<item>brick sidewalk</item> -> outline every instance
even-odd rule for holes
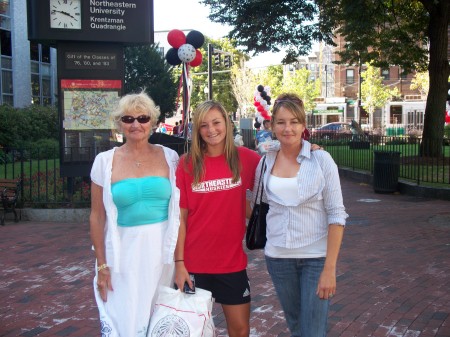
[[[449,201],[427,200],[403,195],[375,194],[370,186],[343,179],[342,184],[345,203],[349,217],[338,267],[338,289],[331,306],[328,337],[372,336],[437,337],[450,337],[450,205]],[[7,221],[6,226],[0,228],[0,337],[21,336],[99,336],[98,316],[92,293],[92,283],[94,259],[91,251],[87,224],[36,223]],[[251,336],[289,336],[281,309],[277,301],[271,281],[266,271],[262,251],[249,252],[249,275],[252,287]],[[218,336],[226,336],[224,318],[219,306],[215,306],[214,312]]]

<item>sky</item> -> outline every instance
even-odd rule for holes
[[[208,19],[209,7],[199,3],[198,0],[154,0],[154,27],[155,31],[169,31],[173,29],[187,30],[190,29],[197,30],[205,35],[215,39],[225,36],[229,31],[231,27],[212,22]],[[265,53],[252,58],[247,64],[248,67],[253,68],[264,67],[269,65],[280,64],[284,53]]]

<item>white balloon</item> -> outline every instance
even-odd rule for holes
[[[264,117],[260,116],[257,117],[259,123],[262,124],[264,120]]]
[[[178,50],[178,56],[182,62],[187,63],[188,63],[194,60],[196,56],[196,51],[194,47],[190,44],[184,44],[180,46]]]

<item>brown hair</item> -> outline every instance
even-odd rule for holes
[[[300,123],[306,125],[306,115],[303,102],[299,96],[293,93],[283,93],[278,96],[274,103],[272,111],[272,124],[273,124],[277,114],[281,107],[283,107],[291,111],[294,116],[298,119]]]

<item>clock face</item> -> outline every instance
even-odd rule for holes
[[[58,29],[81,29],[81,0],[50,0],[50,27]]]

